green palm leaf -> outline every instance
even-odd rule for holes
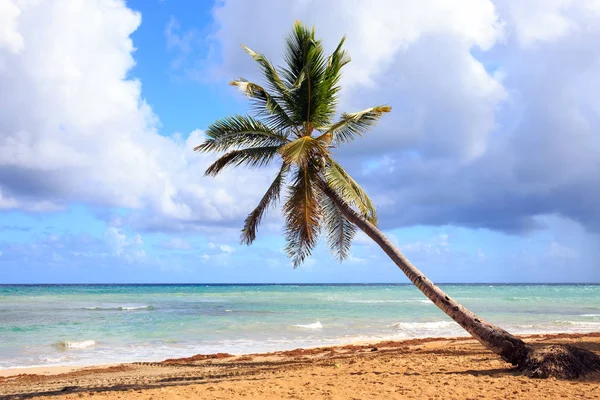
[[[317,120],[319,121],[315,123],[315,127],[320,130],[328,125],[333,117],[338,103],[338,95],[340,88],[338,84],[341,77],[341,68],[348,63],[350,59],[342,48],[345,38],[344,37],[330,57],[328,57],[325,69],[320,83],[317,87],[316,95],[318,98],[318,104],[314,112],[321,117]]]
[[[255,52],[244,45],[241,45],[244,50],[262,67],[263,73],[265,78],[270,85],[273,90],[277,92],[279,96],[283,98],[289,95],[289,90],[283,82],[275,68],[264,55]]]
[[[304,136],[282,146],[279,151],[285,163],[290,164],[296,164],[301,167],[305,167],[310,163],[315,161],[326,155],[327,153],[325,148],[321,142],[310,136]]]
[[[284,164],[255,209],[249,214],[244,223],[244,226],[242,230],[241,239],[242,243],[249,245],[255,240],[258,227],[265,212],[271,205],[276,203],[279,200],[280,192],[286,177],[289,170],[289,165]]]
[[[255,147],[238,150],[234,150],[223,155],[207,168],[205,172],[205,176],[215,176],[228,166],[232,166],[236,167],[241,165],[245,165],[252,168],[265,166],[276,156],[280,146],[268,146],[266,147]]]
[[[343,200],[352,205],[358,210],[361,215],[375,225],[377,224],[377,216],[375,208],[369,197],[353,178],[336,162],[328,157],[324,175],[327,185],[337,192]]]
[[[326,125],[334,115],[335,108],[321,102],[323,91],[323,77],[325,73],[327,62],[321,42],[315,39],[314,29],[310,30],[297,21],[286,42],[286,67],[282,68],[282,77],[287,86],[295,88],[286,99],[286,108],[289,112],[292,120],[298,125],[303,124],[307,129],[304,134],[310,134],[312,127]]]
[[[226,151],[234,148],[247,147],[272,146],[281,145],[290,142],[285,135],[271,128],[262,122],[251,117],[238,115],[221,119],[210,125],[205,132],[207,137],[204,143],[194,148],[197,152]]]
[[[319,234],[321,214],[321,206],[319,202],[317,191],[317,178],[315,166],[309,163],[305,168],[297,168],[295,172],[293,180],[289,186],[287,199],[283,209],[285,217],[286,228],[285,230],[287,243],[285,250],[289,257],[293,259],[294,268],[300,265],[310,254],[316,243]]]
[[[291,127],[295,125],[286,112],[281,106],[275,97],[271,96],[263,87],[243,79],[230,81],[230,85],[235,86],[247,96],[255,102],[253,109],[254,113],[258,116],[265,116],[268,124],[276,129],[283,129]]]
[[[356,136],[360,136],[376,124],[383,114],[391,111],[391,107],[383,104],[382,106],[372,107],[356,113],[343,113],[340,121],[328,127],[324,128],[326,131],[324,135],[330,135],[332,143],[337,144],[345,142],[349,142],[356,138]]]
[[[321,197],[321,202],[323,205],[323,220],[326,231],[326,240],[331,252],[340,262],[346,259],[350,253],[351,243],[356,234],[356,226],[349,221],[342,213],[339,209],[324,193]]]

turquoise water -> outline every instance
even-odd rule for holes
[[[466,333],[448,318],[411,285],[72,285],[34,286],[0,285],[0,368],[42,365],[82,365],[134,361],[153,361],[202,353],[227,352],[237,354],[343,343],[361,340],[377,340],[435,336],[462,336]],[[440,285],[449,294],[482,317],[515,333],[576,332],[600,331],[600,285]]]

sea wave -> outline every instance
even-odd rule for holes
[[[544,298],[537,296],[509,296],[511,297],[506,297],[502,298],[502,300],[512,302],[525,302],[530,301],[543,300]]]
[[[90,348],[96,346],[97,342],[93,340],[74,341],[70,341],[67,340],[56,343],[55,346],[65,350],[76,349],[81,349]]]
[[[395,323],[389,326],[398,334],[401,334],[408,338],[435,337],[442,337],[461,336],[466,335],[464,331],[456,322],[449,320],[439,320],[441,321],[417,322],[401,322]]]
[[[296,327],[307,329],[321,329],[323,328],[322,324],[318,321],[317,322],[309,324],[299,324],[293,325]]]
[[[51,363],[55,364],[63,362],[69,358],[67,357],[47,357],[42,359],[42,361],[46,363]]]
[[[335,297],[330,296],[325,298],[325,300],[330,301],[337,301],[345,303],[370,304],[400,303],[411,303],[434,304],[430,300],[424,299],[342,299]]]
[[[600,328],[600,322],[584,321],[559,321],[568,325],[572,325],[586,327],[596,327]]]
[[[401,329],[412,330],[425,329],[430,330],[434,329],[445,328],[456,325],[456,323],[452,321],[435,321],[433,322],[401,322],[392,324],[391,327]]]
[[[94,311],[125,311],[146,310],[155,310],[155,307],[148,305],[144,305],[142,306],[129,306],[107,307],[84,307],[84,309]]]
[[[600,330],[600,322],[594,321],[579,321],[557,320],[552,322],[528,324],[509,324],[505,326],[510,332],[521,334],[541,334],[564,333],[583,333],[594,332]]]
[[[600,317],[600,314],[584,314],[582,315],[580,316],[582,317]]]
[[[430,300],[424,299],[426,300],[420,299],[396,299],[392,300],[388,299],[366,299],[364,300],[345,300],[345,302],[350,303],[376,304],[387,303],[413,303],[434,304]]]

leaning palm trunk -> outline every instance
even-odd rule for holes
[[[356,212],[333,191],[326,185],[322,185],[320,189],[331,199],[346,218],[360,229],[368,236],[375,241],[416,287],[439,308],[468,332],[484,346],[493,352],[499,355],[506,361],[514,365],[522,365],[526,360],[532,348],[520,339],[500,328],[483,320],[450,297],[432,282],[403,255],[386,237],[379,229],[362,216]]]

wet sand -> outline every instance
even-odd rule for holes
[[[327,399],[588,399],[600,399],[600,375],[574,381],[531,379],[520,375],[474,340],[467,338],[435,338],[297,350],[239,356],[224,354],[202,355],[153,363],[138,363],[80,368],[66,367],[48,367],[0,371],[0,398],[19,399],[31,398],[76,399],[92,397],[96,399]],[[557,343],[568,343],[600,353],[600,332],[585,335],[569,334],[527,336],[525,340],[536,346]]]

